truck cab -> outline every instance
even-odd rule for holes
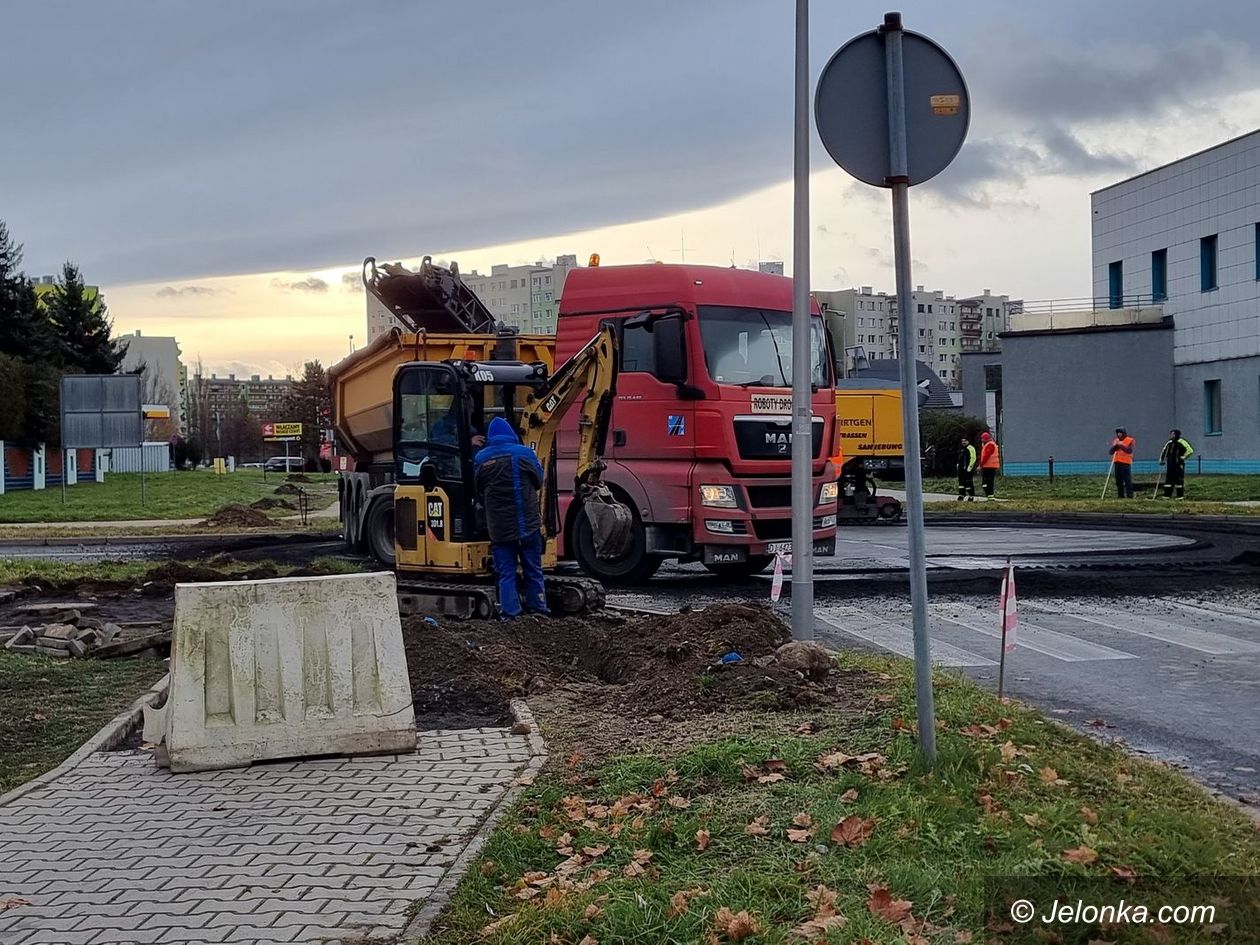
[[[605,481],[635,515],[633,539],[625,555],[611,561],[594,556],[589,527],[567,493],[560,496],[563,528],[560,551],[606,583],[632,583],[652,575],[663,560],[698,561],[714,572],[731,576],[758,572],[791,549],[792,280],[781,276],[721,267],[652,264],[576,269],[569,273],[561,296],[556,338],[556,364],[566,361],[607,321],[619,332],[620,368],[605,451]],[[813,438],[814,552],[822,556],[833,554],[838,489],[830,459],[835,441],[835,396],[832,358],[820,311],[814,306],[811,337]],[[575,461],[576,427],[571,426],[558,437],[559,482],[571,481],[567,466]]]

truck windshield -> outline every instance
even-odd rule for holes
[[[792,384],[792,317],[790,312],[733,307],[701,306],[698,310],[700,330],[709,375],[714,382],[749,387],[791,388]],[[819,388],[829,384],[824,327],[821,317],[813,316],[811,320],[811,381]]]

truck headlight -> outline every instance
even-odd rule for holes
[[[829,482],[822,485],[821,490],[819,504],[835,503],[838,499],[839,493],[839,486],[838,482]]]
[[[732,485],[700,485],[700,492],[702,505],[710,507],[733,508],[738,508],[735,489]]]
[[[834,514],[820,516],[818,528],[822,529],[835,527],[837,523],[837,516]]]
[[[734,534],[733,522],[730,520],[712,520],[706,519],[705,522],[706,529],[710,532],[724,534]]]

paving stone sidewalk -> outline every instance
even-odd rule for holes
[[[389,939],[404,930],[411,903],[427,898],[530,755],[527,740],[497,729],[421,733],[417,754],[263,764],[244,769],[177,775],[156,768],[148,751],[97,752],[61,778],[0,808],[0,945],[241,942],[309,943]],[[6,910],[3,903],[16,897],[29,901]]]

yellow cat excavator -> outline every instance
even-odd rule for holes
[[[605,326],[573,357],[549,375],[545,364],[516,361],[447,359],[440,361],[411,361],[399,365],[394,376],[393,429],[395,566],[399,576],[400,604],[405,611],[482,617],[491,615],[495,601],[491,552],[484,514],[473,480],[473,458],[481,436],[495,416],[507,419],[539,457],[546,474],[540,499],[546,539],[542,565],[549,572],[556,564],[555,538],[560,522],[554,445],[560,421],[576,406],[578,413],[578,452],[573,493],[591,522],[598,553],[614,557],[623,554],[630,536],[631,512],[616,501],[602,480],[604,444],[618,371],[618,341],[613,326]],[[548,605],[557,612],[574,613],[603,605],[604,591],[598,581],[584,577],[547,574]]]

